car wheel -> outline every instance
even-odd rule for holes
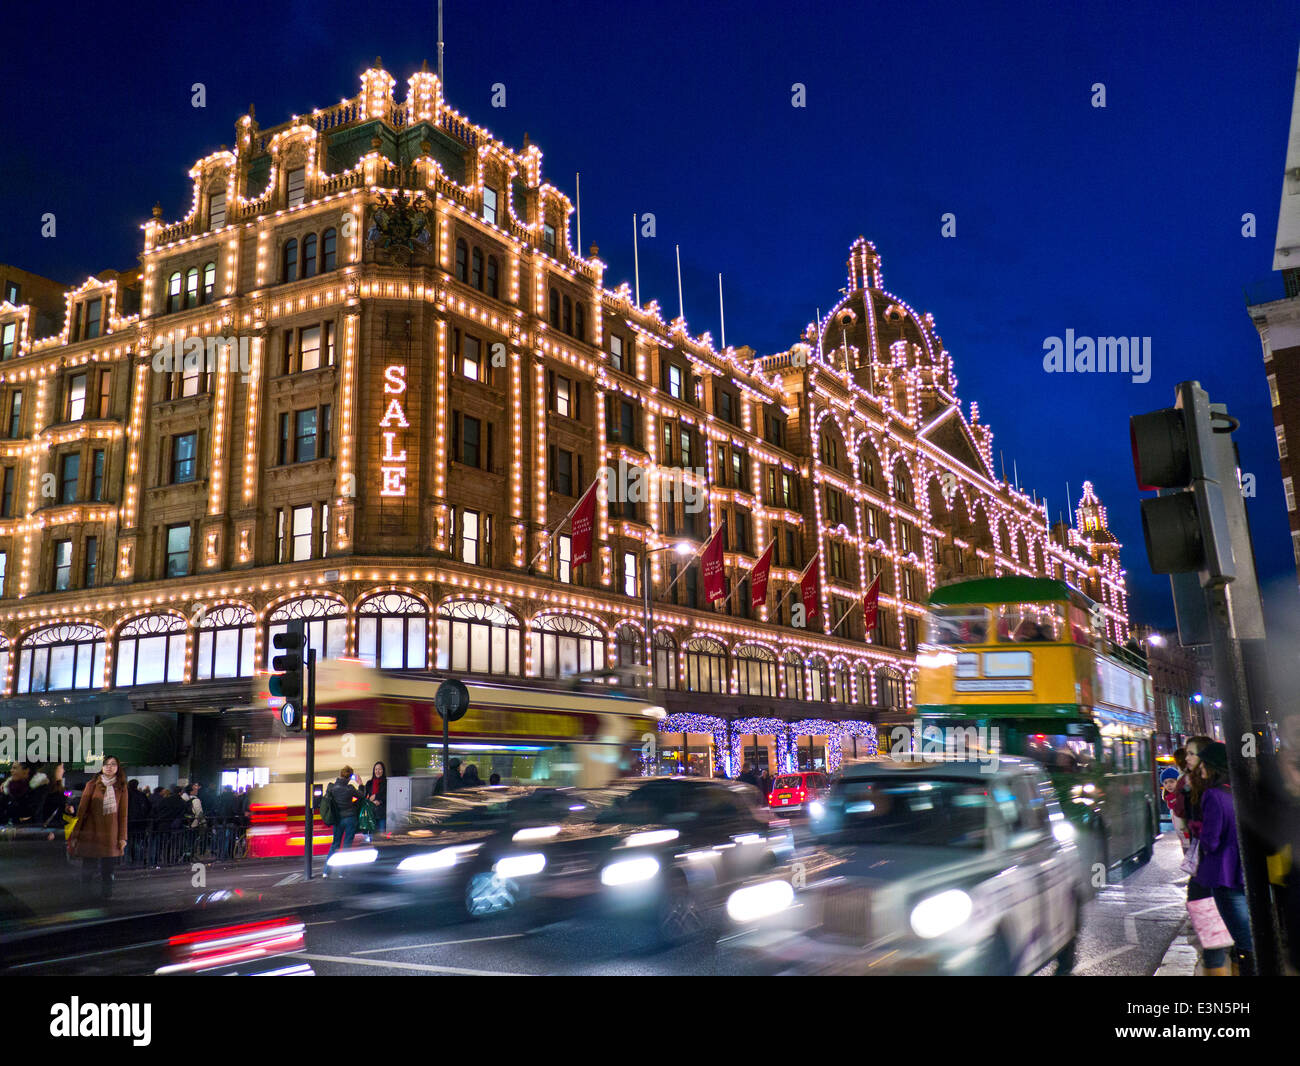
[[[655,912],[655,926],[656,938],[661,945],[670,946],[684,942],[700,934],[705,927],[705,919],[699,903],[682,878],[674,876],[665,887]]]
[[[506,913],[514,909],[518,903],[520,894],[518,885],[515,881],[499,878],[494,872],[487,870],[473,874],[467,883],[465,891],[465,907],[467,915],[473,918],[486,918]]]

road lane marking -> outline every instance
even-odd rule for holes
[[[278,887],[297,883],[303,880],[303,875],[300,873],[294,873],[286,876],[282,879],[276,882],[273,887]],[[257,877],[262,875],[253,875]],[[274,875],[265,875],[269,877]]]
[[[369,966],[414,971],[471,976],[534,976],[529,974],[433,965],[414,964],[400,962],[363,959],[350,956],[321,955],[298,952],[293,952],[292,956],[310,961]]]
[[[449,941],[410,945],[405,945],[372,949],[366,949],[354,952],[353,955],[362,955],[396,951],[414,950],[425,948],[521,938],[527,935],[522,933],[470,938]]]

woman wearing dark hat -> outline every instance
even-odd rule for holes
[[[1210,890],[1220,915],[1232,938],[1236,966],[1242,976],[1255,976],[1252,940],[1228,769],[1227,747],[1216,741],[1200,749],[1201,779],[1199,793],[1200,818],[1199,823],[1200,859],[1196,874],[1197,882]],[[1205,969],[1222,971],[1225,960],[1223,949],[1205,949]]]

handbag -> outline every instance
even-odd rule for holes
[[[368,800],[362,800],[358,822],[358,828],[361,833],[368,835],[375,832],[377,824],[374,804]]]
[[[1197,939],[1203,949],[1216,949],[1225,948],[1235,943],[1222,918],[1213,897],[1201,899],[1187,901],[1187,907]]]
[[[1182,871],[1194,877],[1196,874],[1199,866],[1200,858],[1199,838],[1193,838],[1185,854],[1180,867]]]

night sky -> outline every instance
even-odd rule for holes
[[[540,4],[503,0],[488,6],[448,0],[445,13],[447,94],[454,107],[517,147],[526,131],[544,153],[543,176],[573,195],[575,170],[582,173],[583,244],[598,243],[611,288],[633,277],[631,214],[654,212],[659,236],[640,242],[641,296],[676,314],[674,244],[680,242],[687,317],[693,331],[719,333],[716,273],[724,273],[728,341],[767,353],[788,348],[815,314],[837,300],[850,242],[864,234],[882,253],[886,287],[920,311],[931,311],[956,364],[962,401],[976,400],[1011,473],[1049,499],[1054,516],[1092,478],[1124,545],[1136,621],[1173,622],[1167,580],[1148,571],[1128,447],[1127,415],[1172,404],[1174,384],[1195,377],[1242,421],[1242,464],[1259,482],[1251,512],[1262,582],[1290,600],[1296,588],[1260,344],[1244,307],[1243,288],[1263,281],[1282,291],[1271,264],[1300,31],[1300,6],[1239,0],[1212,14],[1163,3],[1004,3],[985,5],[769,3]],[[400,93],[424,58],[436,70],[436,4],[229,3],[208,9],[147,2],[128,5],[9,5],[0,86],[0,260],[68,282],[137,264],[142,224],[158,199],[169,222],[188,211],[192,162],[234,140],[234,123],[252,101],[264,128],[357,93],[359,73],[380,54]],[[1044,340],[1073,328],[1077,336],[1150,336],[1153,370],[1145,385],[1118,375],[1047,375],[1042,368]],[[57,238],[40,237],[42,213],[56,213]],[[190,106],[194,81],[207,86],[207,109]],[[792,83],[807,85],[807,108],[791,107]],[[490,107],[494,82],[507,85],[507,108]],[[1091,107],[1093,83],[1105,83],[1106,109]],[[943,213],[956,214],[956,238],[941,237]],[[1256,215],[1258,237],[1242,238],[1244,213]]]

